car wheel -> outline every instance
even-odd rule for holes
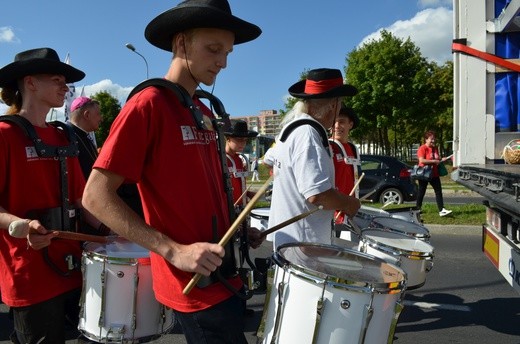
[[[395,188],[389,188],[385,190],[380,194],[379,198],[379,202],[383,204],[385,204],[391,202],[394,204],[402,204],[404,200],[403,195],[401,191]]]

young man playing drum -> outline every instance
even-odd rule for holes
[[[350,131],[356,128],[359,124],[359,118],[352,108],[342,105],[333,127],[332,132],[332,136],[329,141],[331,145],[334,165],[336,186],[340,192],[349,195],[352,191],[359,177],[358,170],[360,167],[359,152],[356,146],[349,141]],[[338,214],[340,215],[335,215],[335,222],[340,224],[345,222],[345,217],[343,213]],[[359,189],[355,189],[354,194],[357,198],[359,195]]]
[[[243,301],[221,282],[210,279],[206,286],[195,287],[188,295],[182,294],[195,272],[207,277],[223,263],[225,249],[216,243],[230,227],[230,222],[220,160],[217,150],[216,133],[196,119],[197,112],[183,106],[176,94],[166,87],[148,87],[135,94],[125,105],[116,119],[88,181],[84,196],[84,205],[102,219],[112,230],[150,250],[154,292],[158,301],[174,309],[176,317],[182,327],[188,343],[247,343],[243,331]],[[145,31],[145,37],[151,44],[174,55],[164,79],[175,83],[192,97],[200,83],[213,85],[220,71],[227,66],[227,58],[235,45],[253,40],[261,34],[261,30],[255,25],[233,16],[227,0],[187,0],[158,16],[149,23]],[[137,183],[143,204],[144,221],[127,207],[115,191],[126,180]],[[226,283],[232,288],[239,289],[243,284],[238,276],[229,276]],[[192,101],[209,117],[214,116],[196,97]]]
[[[335,188],[334,169],[328,145],[327,129],[332,127],[340,109],[341,99],[346,96],[352,96],[358,92],[353,86],[344,84],[340,70],[323,68],[309,71],[307,78],[298,82],[289,88],[289,93],[294,97],[300,99],[284,119],[284,126],[277,140],[274,156],[274,181],[271,208],[269,216],[269,228],[289,219],[312,210],[323,205],[323,209],[301,220],[297,221],[270,235],[268,239],[273,241],[275,251],[280,244],[294,242],[309,242],[331,244],[332,224],[334,210],[340,210],[349,216],[353,216],[360,206],[360,200],[342,193]]]

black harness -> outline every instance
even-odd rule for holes
[[[5,115],[0,117],[0,122],[7,122],[17,125],[33,143],[38,156],[44,158],[54,158],[59,160],[60,166],[61,211],[59,224],[59,230],[70,231],[77,231],[71,224],[70,211],[74,210],[70,203],[68,185],[68,176],[66,162],[66,157],[71,157],[78,156],[79,153],[77,141],[75,139],[75,135],[70,126],[58,121],[47,123],[63,131],[70,143],[66,146],[58,146],[48,145],[39,138],[33,125],[24,117],[17,115]],[[57,225],[55,221],[49,226],[49,222],[45,221],[41,223],[48,228],[54,229],[58,228],[52,227]]]
[[[38,156],[44,158],[53,158],[59,160],[60,168],[60,188],[61,206],[57,208],[31,210],[25,215],[30,218],[38,219],[43,226],[48,229],[59,229],[63,231],[77,231],[76,225],[78,222],[79,212],[70,204],[68,185],[68,177],[66,161],[68,157],[78,156],[79,152],[78,145],[73,131],[67,124],[57,121],[47,123],[63,131],[69,143],[67,146],[55,146],[47,144],[39,138],[33,125],[24,117],[17,115],[4,115],[0,117],[0,122],[6,122],[14,124],[20,128],[24,133],[33,143]],[[60,275],[65,277],[70,275],[70,270],[78,269],[79,263],[72,255],[68,255],[64,258],[68,263],[68,271],[62,271],[51,261],[46,247],[42,252],[44,259],[51,268]],[[75,215],[71,217],[71,212]]]
[[[285,142],[289,135],[297,128],[303,125],[309,125],[313,127],[320,135],[323,147],[325,148],[329,156],[331,156],[330,150],[328,149],[329,145],[328,135],[322,125],[315,121],[310,119],[305,118],[303,119],[299,119],[292,122],[286,126],[282,133],[280,137],[280,142]]]

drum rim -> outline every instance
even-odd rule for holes
[[[407,221],[402,219],[390,216],[390,217],[383,216],[379,216],[372,218],[371,225],[375,222],[380,225],[383,226],[385,225],[378,223],[378,219],[383,219],[383,221],[387,221],[387,219],[391,219],[391,221],[404,222],[409,224],[418,228],[424,229],[425,232],[422,233],[406,231],[407,230],[396,229],[391,227],[371,227],[374,228],[383,229],[388,231],[392,231],[405,234],[411,236],[418,238],[431,238],[429,231],[426,227],[411,221]]]
[[[314,243],[298,242],[300,243],[289,243],[283,244],[277,247],[276,251],[273,255],[273,259],[278,266],[285,270],[292,269],[289,273],[293,272],[296,275],[317,283],[329,285],[338,289],[353,290],[363,292],[370,292],[375,291],[379,293],[394,294],[402,291],[406,288],[407,278],[406,272],[400,267],[383,259],[367,253],[335,245],[331,245]],[[382,265],[386,265],[392,267],[395,271],[395,273],[401,276],[400,280],[389,282],[377,282],[361,281],[333,276],[327,274],[289,261],[278,252],[282,249],[299,246],[323,248],[331,248],[363,257],[369,260],[378,262]]]
[[[434,247],[428,243],[413,236],[408,235],[379,228],[368,227],[362,230],[360,240],[362,243],[366,244],[375,249],[386,253],[390,253],[395,256],[403,256],[412,259],[429,258],[434,256]],[[416,240],[422,244],[425,244],[431,247],[431,252],[427,252],[414,250],[409,250],[402,248],[400,248],[383,243],[379,242],[376,240],[363,234],[363,232],[370,230],[380,232],[392,233],[410,239]]]

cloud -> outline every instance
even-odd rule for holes
[[[121,105],[123,105],[128,95],[133,88],[134,87],[124,87],[120,85],[113,83],[110,79],[106,79],[98,82],[92,85],[75,86],[76,90],[76,96],[80,95],[83,88],[84,96],[90,96],[96,93],[104,91],[109,93],[120,101]]]
[[[383,28],[369,35],[363,39],[360,45],[361,46],[371,40],[376,40],[380,38],[380,31],[384,29],[390,32],[395,36],[405,40],[409,37],[420,49],[423,56],[440,64],[451,59],[451,44],[453,36],[453,23],[452,21],[453,11],[445,7],[439,7],[426,9],[417,13],[414,17],[408,20],[402,20],[398,21],[386,28]],[[421,0],[421,3],[439,3],[444,1],[426,0]]]
[[[0,43],[4,43],[17,42],[19,41],[17,37],[16,37],[12,28],[8,27],[0,27]]]

